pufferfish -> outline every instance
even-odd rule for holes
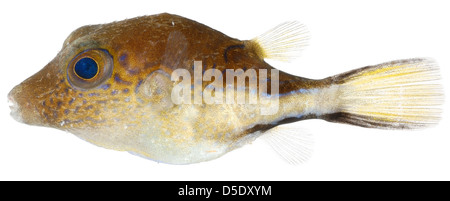
[[[84,26],[73,31],[64,42],[62,49],[44,68],[12,89],[8,95],[12,118],[25,124],[50,127],[69,132],[93,144],[110,149],[129,152],[155,161],[172,164],[190,164],[215,159],[268,133],[283,124],[308,119],[317,119],[372,128],[405,129],[425,127],[439,123],[442,95],[438,65],[430,58],[420,58],[399,60],[361,68],[319,80],[308,79],[278,71],[267,63],[264,59],[289,60],[302,48],[308,38],[304,26],[296,22],[284,23],[261,35],[250,40],[238,40],[200,23],[180,16],[164,13],[155,15],[138,17],[105,24]],[[225,82],[228,69],[243,72],[256,72],[257,87],[252,89],[249,83],[253,78],[247,74],[242,87],[229,87],[230,82]],[[259,95],[257,100],[270,99],[269,106],[276,100],[277,108],[271,113],[264,114],[260,111],[268,104],[260,102],[252,103],[247,102],[225,101],[226,95],[218,96],[222,92],[233,92],[232,100],[236,100],[238,95],[249,97],[255,94]],[[200,76],[199,91],[194,80],[174,79],[173,75],[179,68],[190,74]],[[189,95],[186,103],[179,104],[174,98],[174,89],[187,81],[188,85],[178,95]],[[220,97],[219,101],[212,104],[205,101],[192,101],[197,90],[201,96]],[[200,70],[194,69],[196,62],[200,62]],[[238,84],[238,79],[232,78],[231,84]],[[214,73],[205,79],[206,72]],[[272,84],[277,84],[277,88],[271,88]]]

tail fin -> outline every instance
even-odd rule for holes
[[[420,59],[399,60],[354,70],[331,77],[327,78],[337,90],[333,90],[336,94],[335,109],[334,113],[330,114],[322,115],[321,118],[332,122],[346,123],[365,127],[388,128],[400,129],[407,128],[417,128],[430,126],[439,123],[441,110],[439,106],[443,103],[443,94],[441,85],[435,82],[440,78],[437,64],[433,60],[418,58]]]

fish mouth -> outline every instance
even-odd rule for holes
[[[7,97],[7,101],[11,112],[10,113],[11,117],[17,121],[21,123],[25,123],[22,117],[20,108],[17,102],[14,97],[17,92],[17,88],[19,87],[15,86],[8,94]]]
[[[14,87],[7,95],[7,100],[10,110],[10,116],[18,122],[30,125],[41,126],[46,126],[49,124],[45,121],[48,120],[39,112],[39,108],[37,104],[37,98],[36,94],[34,94],[36,90],[32,89],[28,83],[24,82]]]
[[[8,104],[10,108],[10,114],[12,118],[21,123],[32,125],[42,125],[42,118],[36,110],[34,103],[30,95],[30,91],[26,90],[22,84],[19,84],[10,91],[7,96]]]

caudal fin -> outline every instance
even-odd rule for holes
[[[335,94],[334,109],[332,113],[322,115],[321,118],[332,122],[346,123],[365,127],[388,128],[400,129],[405,128],[416,128],[425,127],[439,123],[441,111],[440,106],[443,102],[443,97],[442,86],[436,82],[440,79],[438,65],[431,59],[418,58],[418,59],[399,60],[358,69],[327,78],[331,83],[332,90]]]

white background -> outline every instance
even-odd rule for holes
[[[292,74],[310,78],[322,78],[356,68],[398,59],[417,57],[432,57],[441,65],[442,81],[446,95],[450,94],[449,70],[450,66],[450,6],[448,1],[303,1],[196,1],[122,1],[57,1],[53,2],[33,1],[16,1],[2,2],[0,8],[0,67],[1,71],[0,112],[0,180],[450,180],[450,143],[448,109],[448,100],[444,106],[441,123],[437,127],[416,131],[391,131],[361,128],[353,126],[329,123],[321,120],[311,120],[294,123],[301,130],[306,129],[314,135],[315,146],[312,158],[304,164],[292,166],[282,160],[261,140],[229,153],[216,160],[190,165],[173,165],[161,164],[122,152],[104,149],[88,143],[68,133],[53,129],[21,124],[10,118],[6,95],[14,86],[41,69],[58,53],[65,38],[75,29],[83,25],[103,23],[139,16],[168,12],[184,16],[205,24],[230,36],[241,39],[250,39],[285,21],[298,20],[308,27],[312,40],[300,58],[290,63],[271,63],[276,67]]]

